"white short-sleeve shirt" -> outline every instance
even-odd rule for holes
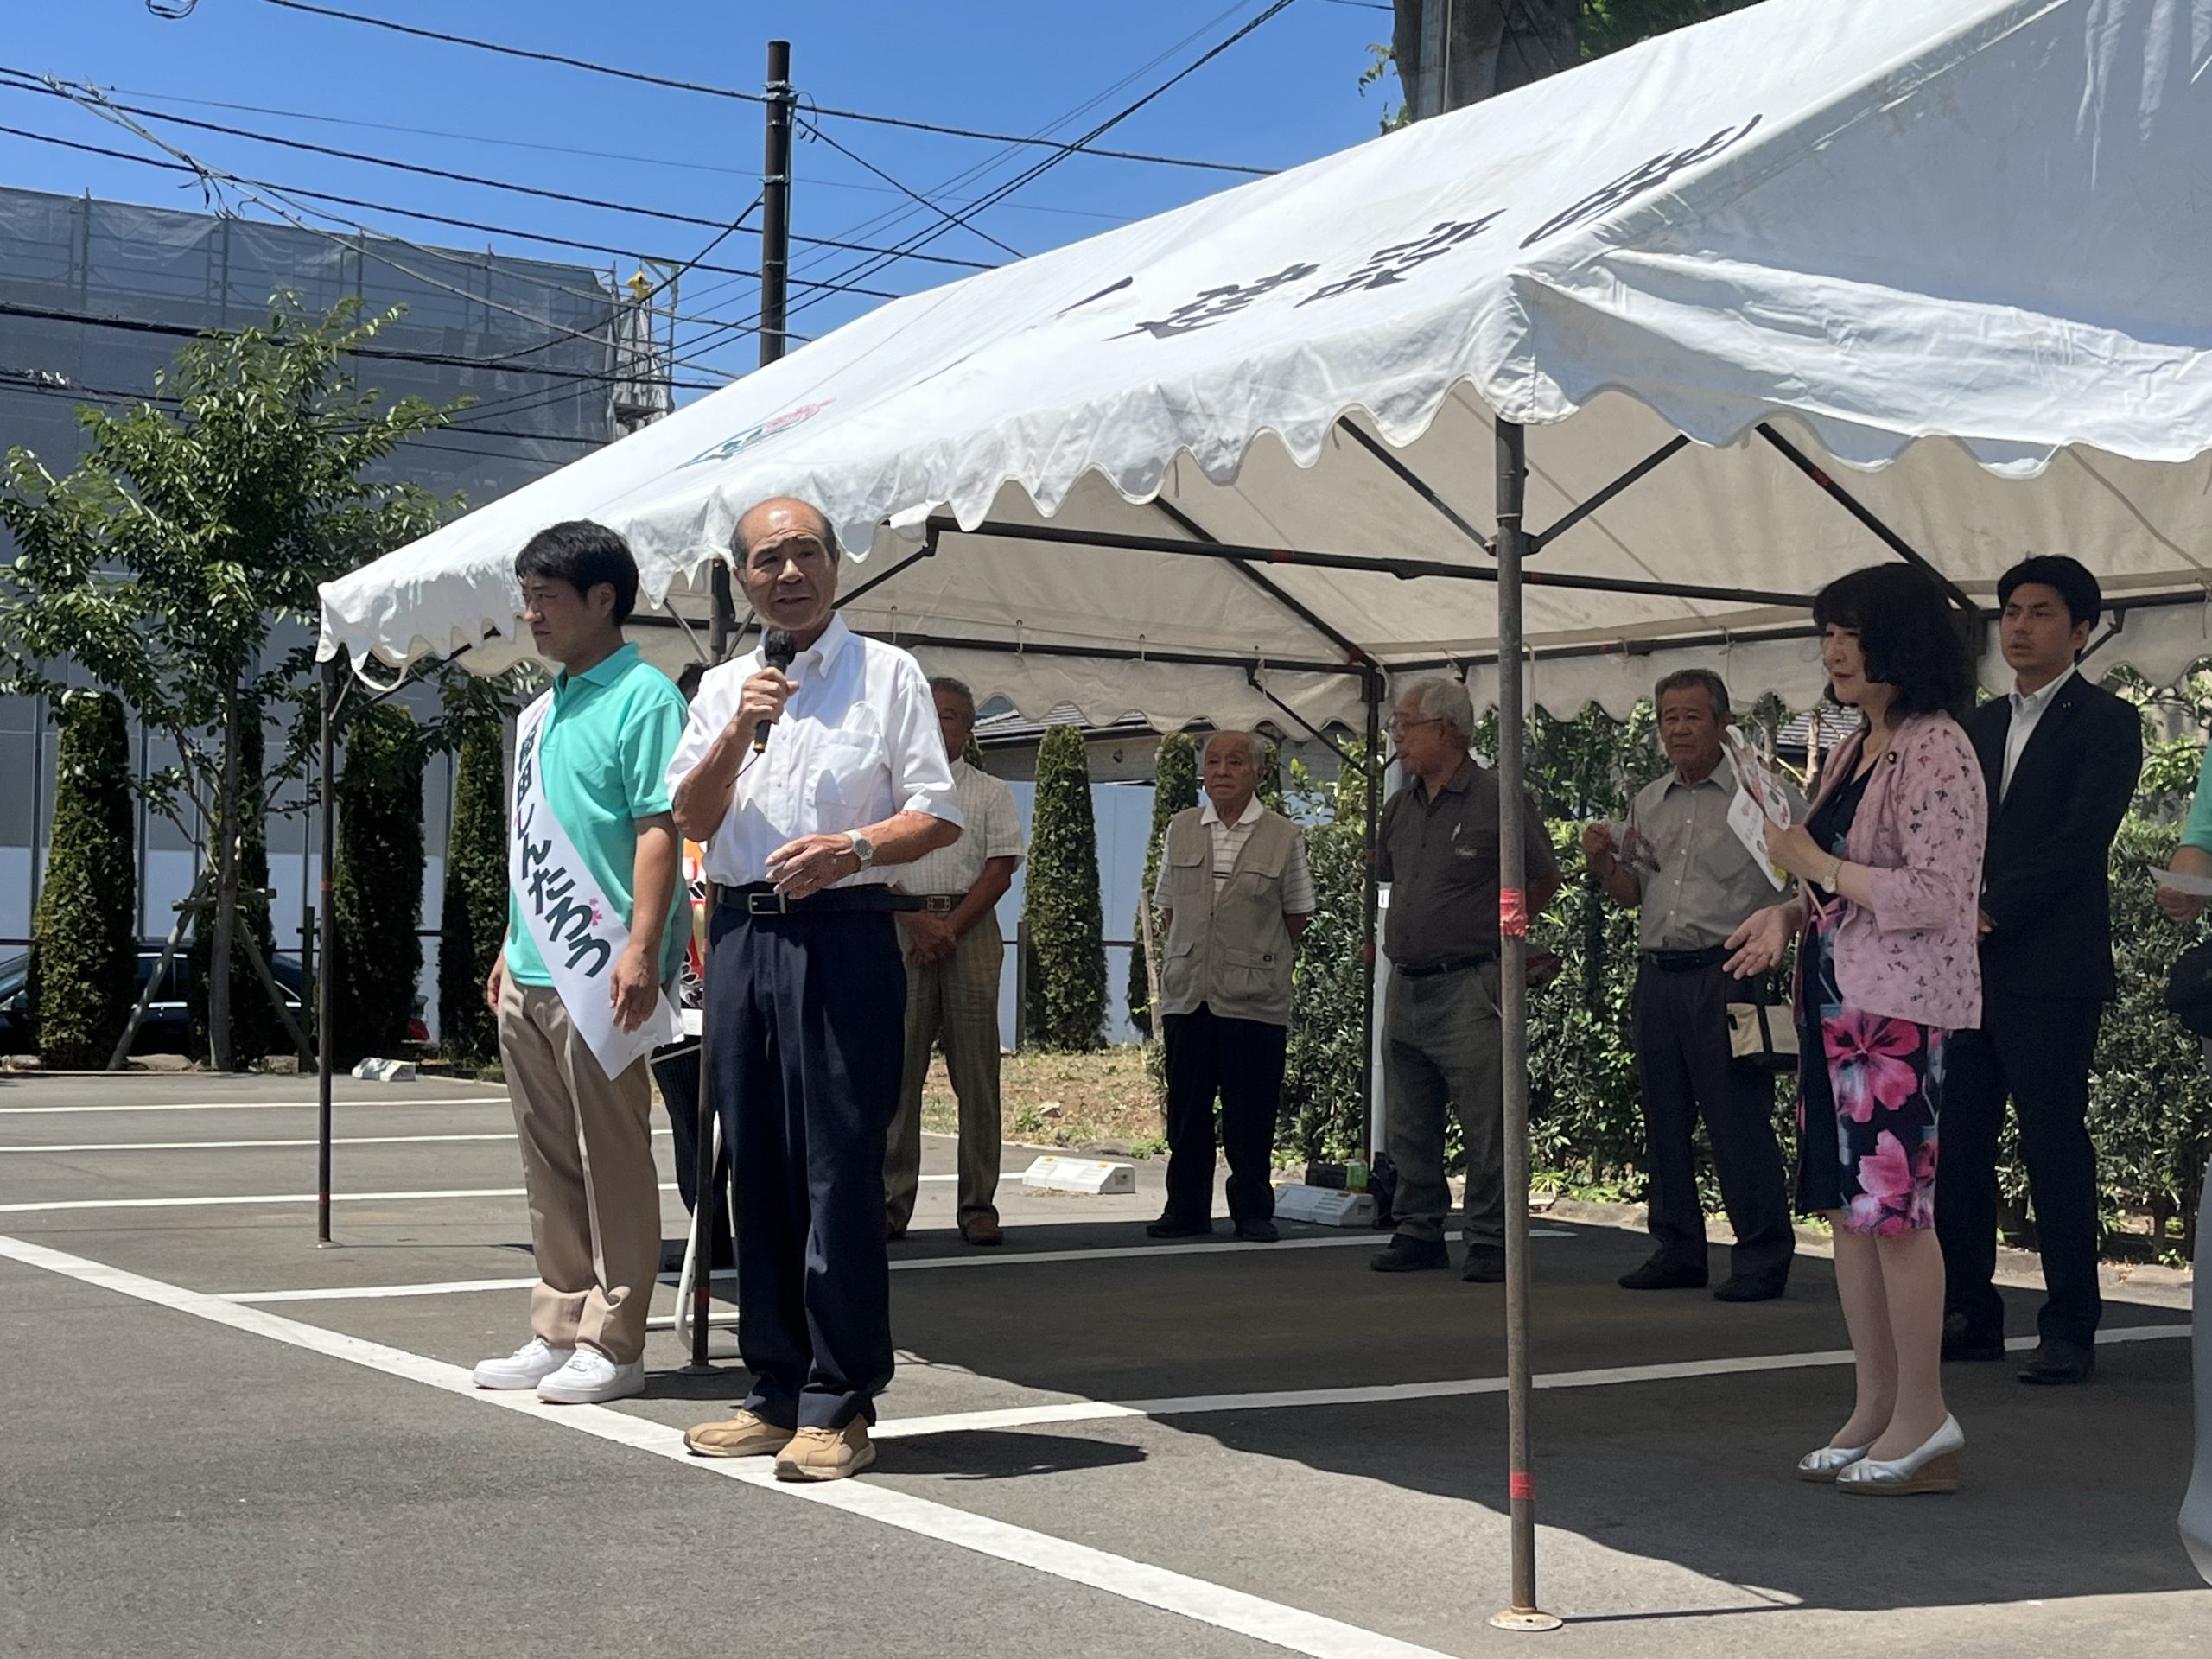
[[[902,891],[918,895],[959,895],[966,893],[981,878],[986,861],[999,857],[1022,858],[1025,844],[1018,807],[1007,784],[956,757],[950,767],[964,830],[960,840],[895,870],[894,880]]]
[[[835,616],[818,640],[798,656],[787,673],[798,684],[760,756],[747,752],[725,819],[705,843],[705,874],[724,887],[768,880],[766,861],[774,849],[802,836],[861,830],[904,810],[918,811],[959,825],[963,821],[925,676],[911,653],[854,632]],[[738,709],[745,680],[764,665],[759,650],[707,671],[667,773],[671,792],[693,769]],[[893,881],[898,868],[876,866],[839,880],[836,887]]]

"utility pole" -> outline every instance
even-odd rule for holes
[[[758,362],[762,368],[781,359],[785,351],[792,110],[796,100],[790,77],[790,42],[771,39],[767,47],[765,114]],[[708,1228],[703,1224],[721,1196],[715,1178],[716,1107],[709,1074],[709,1047],[703,1020],[700,1038],[694,1236],[695,1264],[690,1313],[691,1355],[687,1374],[710,1373],[707,1342],[711,1298],[711,1254]],[[715,664],[724,661],[735,626],[729,562],[717,558],[711,567],[710,657]]]

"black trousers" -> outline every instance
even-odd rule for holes
[[[883,1223],[883,1155],[901,1078],[906,975],[891,913],[859,911],[759,918],[718,907],[712,924],[707,1031],[713,1054],[710,1076],[735,1173],[741,1354],[754,1381],[746,1407],[775,1424],[841,1427],[856,1416],[874,1421],[874,1399],[893,1375]]]
[[[2043,1339],[2091,1344],[2102,1313],[2097,1272],[2099,1234],[2095,1154],[2086,1125],[2088,1084],[2103,1006],[2096,1000],[1986,993],[1980,1030],[1955,1032],[1950,1039],[1937,1170],[1936,1224],[1945,1261],[1947,1311],[1961,1315],[1976,1338],[2003,1335],[2003,1301],[1992,1283],[1996,1257],[1999,1142],[2007,1096],[2015,1106],[2047,1293],[2037,1325]]]
[[[696,1187],[699,1125],[699,1044],[693,1038],[654,1052],[650,1065],[671,1125],[672,1157],[679,1193],[686,1212],[696,1212]],[[728,1147],[726,1141],[718,1153],[707,1231],[711,1269],[720,1270],[733,1266]]]
[[[1645,963],[1639,967],[1631,1003],[1632,1039],[1646,1128],[1649,1179],[1648,1224],[1659,1258],[1672,1265],[1705,1267],[1707,1241],[1696,1177],[1694,1131],[1702,1114],[1723,1201],[1736,1237],[1730,1263],[1732,1274],[1778,1284],[1786,1281],[1796,1249],[1784,1169],[1773,1125],[1773,1074],[1732,1061],[1725,1007],[1730,1000],[1745,1000],[1746,988],[1717,965],[1671,972]],[[1786,1022],[1787,1010],[1777,1009],[1774,1017]]]
[[[1190,1014],[1165,1015],[1163,1021],[1167,1096],[1167,1137],[1170,1149],[1166,1214],[1192,1224],[1211,1219],[1215,1153],[1214,1104],[1220,1100],[1221,1150],[1229,1166],[1226,1201],[1233,1221],[1268,1219],[1273,1217],[1272,1151],[1281,1100],[1287,1027],[1249,1020],[1221,1018],[1203,1003]]]

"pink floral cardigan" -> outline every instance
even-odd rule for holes
[[[1843,900],[1833,941],[1838,987],[1846,1007],[1948,1030],[1978,1027],[1982,1010],[1977,924],[1987,809],[1982,768],[1961,726],[1947,714],[1909,717],[1899,725],[1869,782],[1846,840],[1846,858],[1869,869],[1872,909]],[[1863,738],[1856,734],[1830,755],[1815,804],[1853,774]]]

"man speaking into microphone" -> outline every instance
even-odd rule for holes
[[[686,1446],[706,1457],[775,1456],[779,1478],[840,1479],[872,1465],[874,1400],[893,1374],[882,1212],[885,1141],[901,1082],[906,977],[887,870],[957,841],[962,825],[931,695],[919,664],[903,650],[854,634],[834,611],[841,552],[831,524],[806,502],[772,498],[739,519],[733,553],[744,592],[770,635],[762,650],[708,671],[668,772],[676,822],[705,847],[705,872],[719,888],[707,978],[709,1084],[734,1154],[741,1355],[754,1384],[733,1417],[690,1429]],[[780,632],[797,650],[783,668],[768,658]]]

